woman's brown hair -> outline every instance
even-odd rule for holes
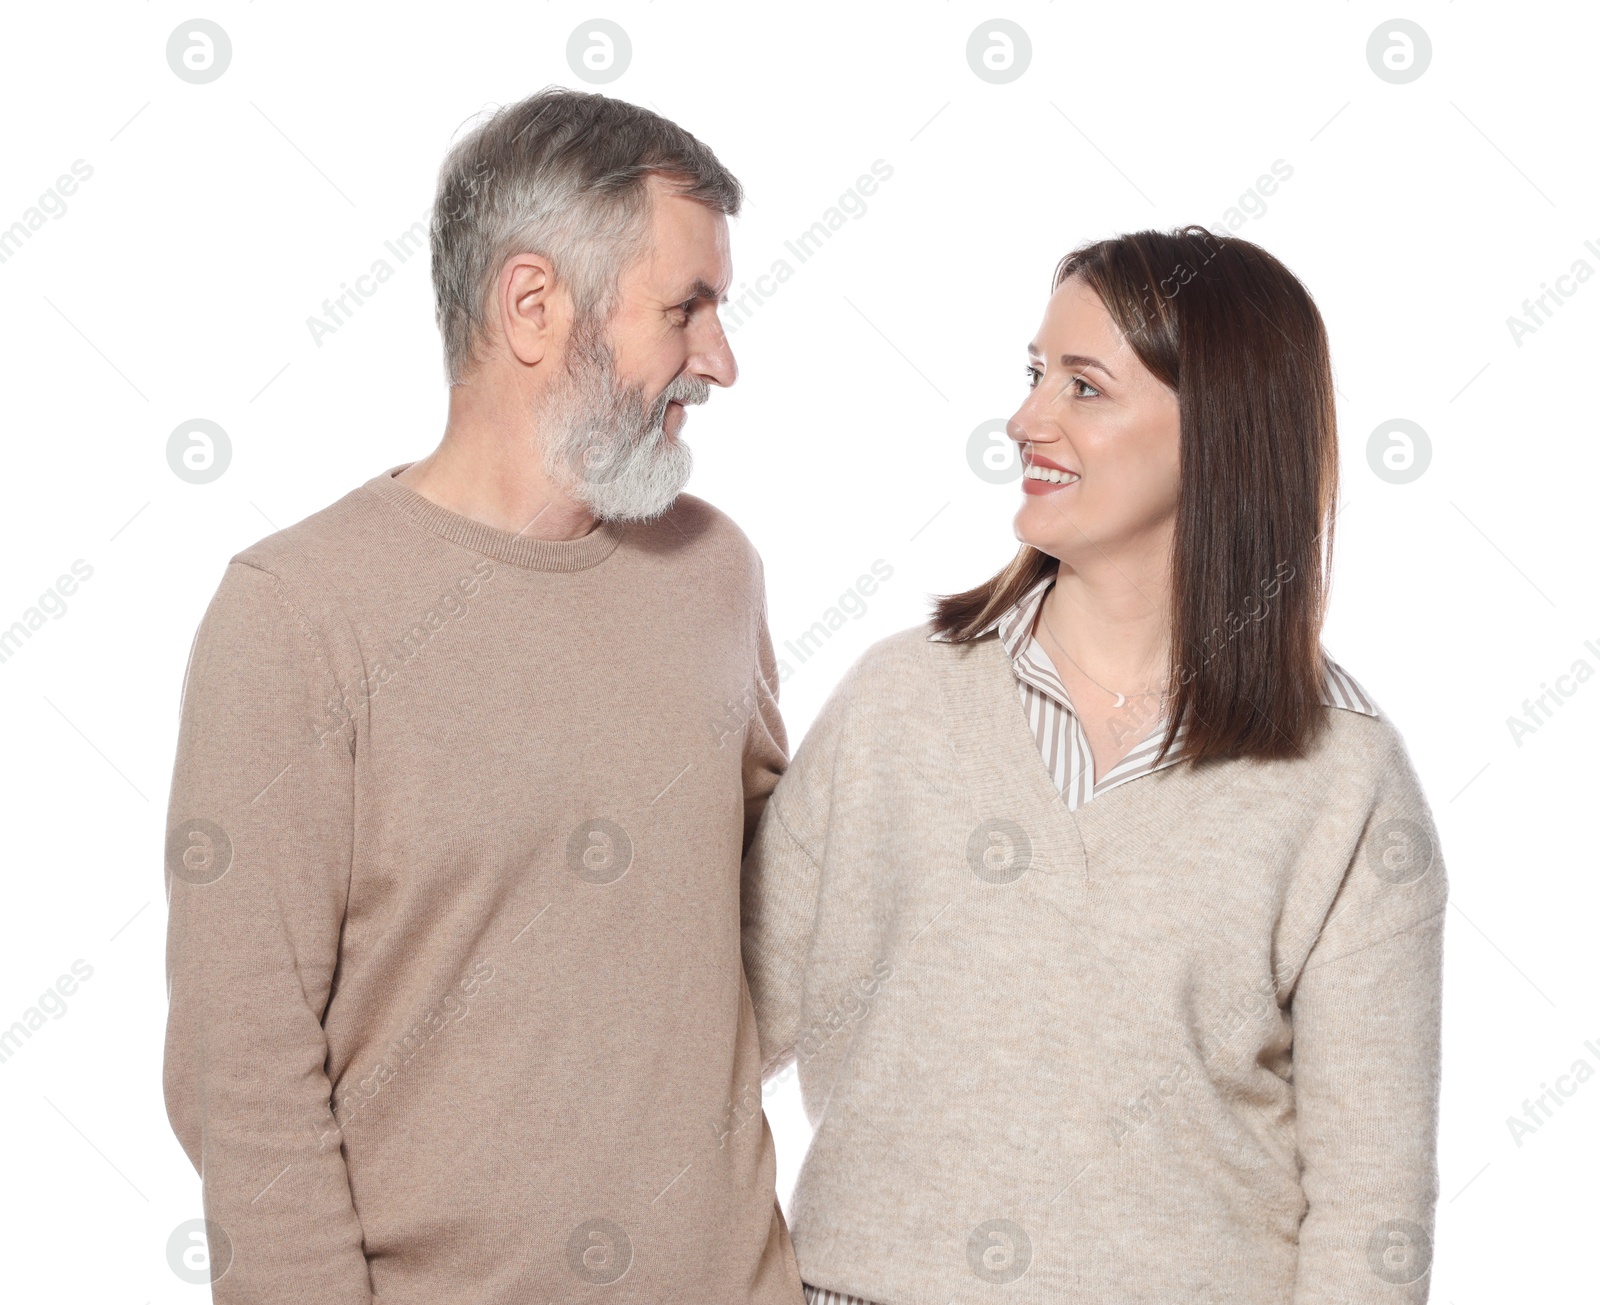
[[[1174,535],[1168,726],[1160,748],[1163,758],[1186,723],[1182,761],[1227,757],[1285,758],[1302,755],[1323,721],[1321,631],[1329,582],[1338,470],[1334,388],[1325,326],[1310,294],[1284,265],[1256,244],[1191,226],[1168,232],[1145,230],[1086,244],[1066,255],[1055,268],[1051,293],[1073,275],[1095,292],[1143,365],[1177,394],[1180,425],[1180,483]],[[974,589],[937,598],[931,627],[954,643],[972,639],[1059,563],[1026,544],[1003,570]]]

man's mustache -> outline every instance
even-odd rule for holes
[[[675,380],[664,393],[661,407],[663,414],[666,402],[675,401],[685,405],[696,405],[705,403],[709,397],[710,383],[699,377],[682,376]]]

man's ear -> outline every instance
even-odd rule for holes
[[[513,357],[525,366],[536,365],[554,350],[557,340],[564,335],[570,313],[570,301],[564,289],[557,286],[552,265],[545,257],[533,253],[520,253],[508,258],[502,267],[497,283],[495,305],[501,332]]]

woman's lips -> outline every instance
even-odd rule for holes
[[[1025,458],[1022,485],[1023,493],[1033,495],[1045,495],[1058,492],[1078,482],[1081,478],[1079,474],[1050,459],[1035,454]]]

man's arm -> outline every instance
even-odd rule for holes
[[[787,738],[778,703],[780,678],[770,635],[762,569],[758,561],[756,577],[758,612],[756,620],[757,660],[753,685],[750,717],[745,735],[742,771],[745,806],[743,849],[748,851],[767,800],[787,766]]]
[[[275,576],[244,563],[229,567],[198,631],[187,674],[169,812],[165,871],[169,910],[167,961],[169,1004],[164,1070],[165,1099],[173,1130],[202,1177],[205,1217],[226,1235],[230,1252],[212,1235],[215,1301],[371,1305],[371,1286],[338,1132],[332,1118],[323,1017],[335,969],[351,864],[353,764],[349,726],[326,647]]]

